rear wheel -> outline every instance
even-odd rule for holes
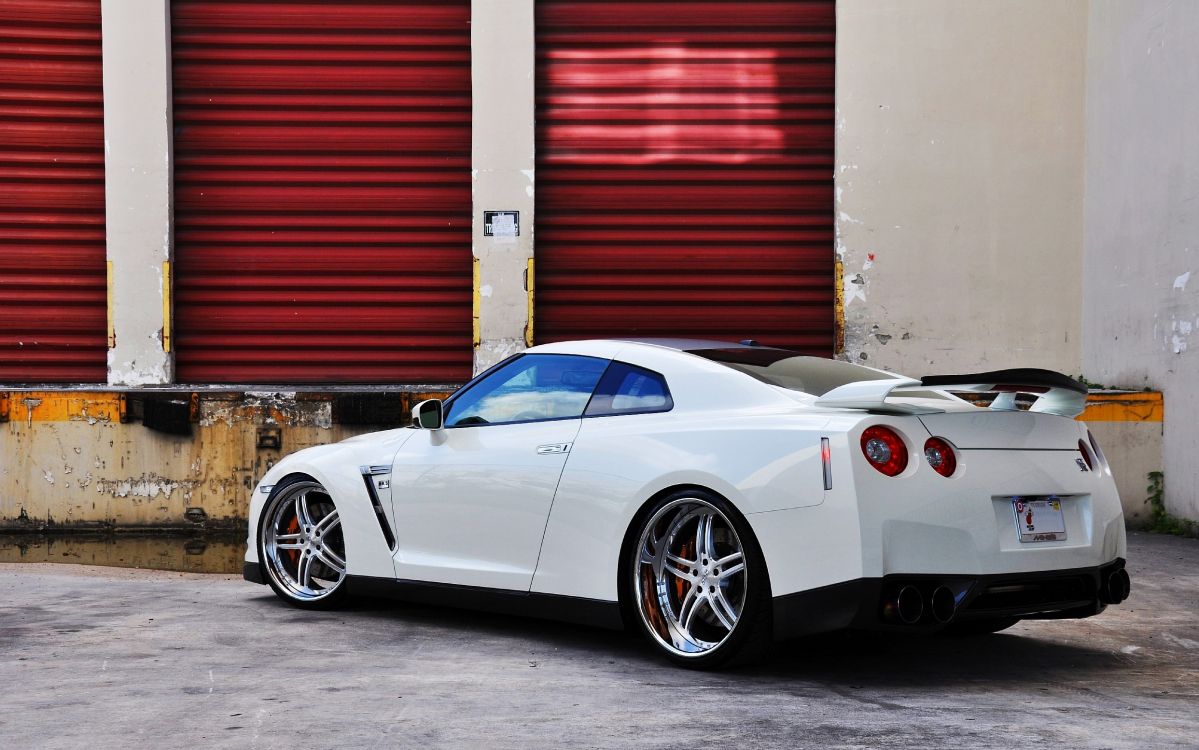
[[[261,516],[259,535],[259,553],[268,583],[277,595],[289,603],[299,607],[324,609],[336,606],[345,600],[346,552],[340,517],[331,495],[321,484],[308,477],[297,477],[277,484]]]
[[[714,668],[735,660],[746,661],[761,654],[770,644],[770,591],[764,562],[748,525],[726,501],[711,493],[697,489],[675,493],[659,501],[643,518],[625,572],[631,579],[628,591],[635,602],[635,619],[653,644],[667,657],[679,665],[697,668]]]

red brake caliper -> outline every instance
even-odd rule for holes
[[[286,533],[291,534],[299,533],[300,525],[297,517],[293,516],[293,517],[288,525]],[[298,565],[299,550],[293,549],[286,550],[286,551],[293,565]]]
[[[687,583],[680,577],[674,575],[677,598],[681,604],[687,591]],[[691,549],[695,541],[689,541],[683,544],[680,555],[683,559],[687,559],[691,558]]]

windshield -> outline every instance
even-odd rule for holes
[[[798,355],[791,351],[762,347],[738,347],[733,348],[691,350],[689,353],[723,364],[766,383],[819,397],[839,386],[858,381],[893,379],[897,376],[877,370],[832,359]]]

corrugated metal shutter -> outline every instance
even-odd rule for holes
[[[471,95],[468,0],[381,2],[242,2],[223,0],[177,0],[172,3],[174,82],[176,218],[175,341],[179,381],[226,383],[449,382],[467,380],[471,373]]]
[[[540,0],[537,4],[537,103],[536,330],[539,341],[611,335],[679,335],[758,340],[827,356],[832,351],[834,323],[833,177],[835,4],[833,0],[757,2],[619,2]]]
[[[106,382],[105,209],[100,0],[5,0],[0,3],[0,383]]]

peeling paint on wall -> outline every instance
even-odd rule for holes
[[[169,498],[175,490],[181,487],[193,488],[198,484],[194,481],[177,481],[168,479],[155,474],[144,474],[139,477],[119,480],[102,480],[96,483],[96,492],[103,494],[108,494],[115,498],[137,497],[151,499],[156,498],[161,494],[164,498]]]
[[[107,353],[107,365],[109,376],[109,383],[116,385],[131,386],[156,385],[169,382],[168,357],[161,349],[159,344],[158,350],[153,356],[154,361],[146,363],[144,359],[149,354],[143,353],[141,362],[136,358],[126,362],[120,360],[120,348],[109,349]],[[151,334],[149,338],[160,343],[160,334]]]
[[[205,399],[200,402],[199,426],[208,427],[219,424],[259,423],[269,425],[303,426],[327,429],[332,427],[332,404],[328,401],[316,401],[306,402],[303,408],[296,408],[296,392],[246,392],[243,397],[229,400]]]
[[[20,417],[0,425],[0,521],[0,528],[36,529],[67,526],[82,528],[193,528],[200,521],[208,528],[238,527],[245,518],[254,484],[284,455],[314,445],[330,443],[381,427],[333,424],[334,398],[326,394],[257,392],[246,394],[215,394],[199,399],[199,416],[191,436],[156,432],[138,421],[140,414],[127,422],[98,416],[116,416],[123,394],[50,394],[54,398],[29,398],[31,406],[13,398],[13,408],[25,410]],[[259,437],[264,429],[278,433],[279,448],[260,447]],[[106,403],[110,414],[100,413]]]
[[[488,339],[481,342],[476,353],[476,362],[475,366],[476,372],[480,372],[525,349],[525,342],[523,338],[500,338],[498,339]]]

